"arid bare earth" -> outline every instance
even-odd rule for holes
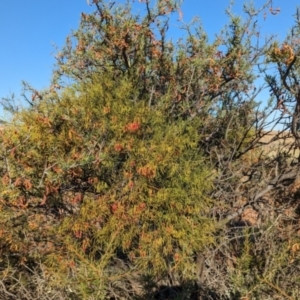
[[[292,134],[290,133],[284,132],[286,133],[281,133],[277,131],[273,131],[269,132],[266,132],[264,136],[260,139],[260,142],[264,143],[268,143],[277,136],[281,139],[283,139],[288,143],[292,143],[294,142],[294,138]]]
[[[272,131],[263,136],[259,141],[262,145],[262,147],[267,155],[274,156],[279,153],[285,153],[295,157],[298,157],[299,153],[299,148],[295,147],[295,139],[291,133],[281,133],[276,131]]]

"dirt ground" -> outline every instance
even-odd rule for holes
[[[299,148],[295,147],[295,139],[291,133],[281,133],[274,131],[271,132],[269,132],[263,137],[259,140],[261,143],[265,153],[269,156],[274,156],[279,153],[277,152],[285,153],[294,157],[298,157],[300,152]]]

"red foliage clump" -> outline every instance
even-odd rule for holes
[[[129,132],[134,133],[138,131],[140,129],[141,125],[139,122],[131,122],[133,123],[128,123],[126,126],[126,131]]]

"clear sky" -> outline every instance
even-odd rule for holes
[[[56,52],[55,46],[62,47],[66,37],[72,30],[78,28],[81,12],[90,12],[94,10],[94,6],[88,6],[87,0],[20,0],[13,1],[1,1],[0,12],[0,98],[8,96],[13,91],[18,97],[21,91],[21,81],[25,80],[38,89],[46,88],[50,81],[52,69],[55,62],[54,56]],[[193,16],[199,16],[207,33],[213,37],[223,26],[227,20],[224,11],[230,0],[185,0],[183,6],[183,19],[186,23],[190,22]],[[279,38],[283,39],[294,21],[292,17],[295,13],[299,0],[273,0],[273,7],[280,7],[281,11],[279,15],[273,17],[269,12],[266,21],[261,23],[263,33],[272,33],[277,34]],[[244,0],[236,0],[235,13],[239,13]],[[265,0],[253,0],[256,6],[262,5]],[[179,32],[174,24],[172,31],[175,35]]]

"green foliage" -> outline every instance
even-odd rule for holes
[[[145,15],[134,15],[129,0],[123,6],[99,0],[93,2],[96,11],[89,15],[82,13],[80,27],[67,38],[65,47],[58,53],[52,83],[46,91],[38,91],[24,83],[24,98],[31,107],[19,111],[10,99],[3,99],[2,105],[15,117],[0,133],[0,255],[0,293],[18,298],[63,299],[168,299],[172,295],[180,299],[213,297],[217,299],[261,299],[261,295],[297,299],[299,283],[298,267],[300,248],[297,238],[299,217],[298,186],[290,188],[298,173],[298,164],[290,165],[280,154],[269,157],[262,146],[270,123],[285,123],[298,141],[300,101],[298,88],[299,76],[298,50],[299,16],[291,34],[282,45],[271,39],[262,44],[258,30],[257,18],[262,11],[278,12],[269,0],[260,10],[245,4],[246,20],[228,10],[229,22],[212,42],[196,21],[189,26],[180,23],[185,38],[177,43],[168,40],[169,16],[180,11],[180,1],[159,0],[154,6],[149,0],[139,2],[144,5]],[[255,79],[265,73],[266,83],[270,88],[270,105],[277,101],[277,107],[259,108],[258,96],[263,87],[258,86]],[[269,115],[279,109],[283,113],[269,122]],[[277,133],[271,140],[284,139],[288,136]],[[295,101],[294,114],[285,103]],[[277,70],[278,74],[269,73],[269,64]],[[65,78],[71,79],[71,84],[65,84]]]
[[[180,1],[173,1],[161,0],[152,5],[149,1],[142,1],[144,15],[134,14],[131,7],[132,2],[128,1],[125,5],[111,5],[102,0],[97,2],[95,12],[89,15],[82,14],[81,23],[78,29],[67,38],[66,45],[57,55],[57,64],[53,79],[53,87],[63,84],[66,77],[76,81],[87,81],[94,73],[105,74],[108,70],[113,72],[115,78],[126,76],[132,81],[138,96],[149,98],[149,104],[154,105],[161,101],[161,96],[168,94],[172,96],[167,113],[176,116],[180,115],[191,116],[199,115],[203,118],[215,113],[215,103],[234,104],[238,107],[241,101],[237,95],[252,89],[251,85],[255,78],[252,67],[258,61],[259,56],[253,57],[251,50],[251,41],[257,30],[256,26],[247,22],[242,22],[240,18],[230,17],[229,24],[219,36],[210,45],[207,35],[199,24],[194,22],[189,26],[184,26],[182,32],[185,38],[175,44],[168,36],[170,15],[180,13]]]
[[[1,136],[2,177],[1,188],[1,250],[3,255],[15,255],[24,261],[39,257],[48,267],[50,272],[55,270],[60,262],[59,274],[65,276],[71,262],[80,269],[92,265],[88,272],[107,281],[113,281],[104,274],[111,274],[112,278],[124,276],[121,269],[114,273],[112,265],[119,252],[126,256],[131,267],[145,274],[150,270],[151,276],[156,277],[172,270],[185,280],[194,277],[194,254],[213,241],[212,236],[215,224],[206,216],[211,202],[206,193],[212,188],[212,177],[198,148],[199,139],[198,129],[201,125],[200,119],[188,120],[165,118],[163,109],[149,107],[146,101],[134,102],[132,85],[124,80],[116,82],[108,77],[93,77],[93,83],[75,85],[63,91],[62,95],[52,94],[35,105],[34,109],[23,111],[16,115],[12,126],[6,129]],[[50,249],[41,253],[42,244]]]
[[[295,271],[293,264],[295,260],[299,259],[298,251],[299,249],[299,241],[297,239],[283,240],[271,240],[276,238],[276,229],[269,227],[269,232],[265,232],[261,237],[260,234],[246,230],[244,236],[237,241],[240,245],[236,245],[238,251],[233,259],[234,267],[230,270],[232,289],[235,294],[239,294],[246,298],[258,300],[262,298],[262,296],[267,298],[270,293],[275,293],[279,299],[297,299],[299,292],[295,289],[291,288],[290,281],[298,282],[299,277]],[[263,244],[265,239],[268,239],[268,245],[254,247],[255,242]],[[281,281],[280,279],[283,273],[285,273],[285,280]]]

